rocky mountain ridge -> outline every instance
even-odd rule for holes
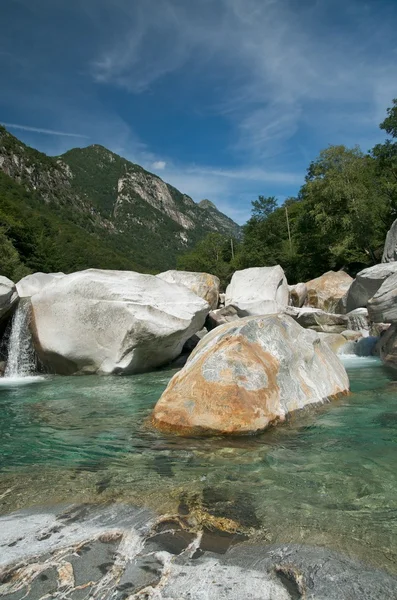
[[[0,125],[0,171],[30,194],[34,194],[37,200],[64,220],[72,221],[98,240],[122,255],[123,259],[119,264],[114,263],[114,268],[126,268],[125,261],[132,269],[153,271],[167,269],[175,266],[177,256],[192,247],[210,232],[235,237],[239,236],[241,228],[214,206],[201,206],[159,177],[99,145],[73,149],[60,156],[50,157],[25,145]]]

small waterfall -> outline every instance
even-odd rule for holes
[[[27,377],[33,375],[36,369],[36,365],[35,354],[29,327],[31,316],[31,304],[29,299],[22,299],[19,303],[12,320],[11,330],[8,341],[8,354],[6,367],[4,375],[5,378],[16,378]]]
[[[348,320],[348,329],[355,331],[362,331],[364,336],[364,332],[369,330],[368,311],[364,308],[360,308],[354,310],[347,314]]]

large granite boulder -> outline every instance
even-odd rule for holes
[[[15,304],[18,300],[18,295],[15,284],[11,280],[4,276],[0,276],[0,321],[6,318],[11,312]]]
[[[334,333],[340,333],[348,328],[348,318],[346,315],[342,315],[331,313],[327,313],[319,309],[307,307],[298,308],[292,307],[287,307],[284,311],[287,315],[292,317],[300,326],[307,329],[311,329],[317,332]]]
[[[394,324],[389,327],[389,329],[382,334],[377,343],[375,352],[382,360],[386,364],[393,367],[397,368],[397,324]]]
[[[288,306],[289,298],[289,293],[287,281],[283,270],[279,265],[272,267],[256,267],[238,271],[234,273],[226,292],[225,306],[232,305],[237,308],[239,315],[243,317],[254,315],[272,314],[281,312],[284,307]]]
[[[370,327],[369,319],[368,310],[367,308],[358,308],[351,311],[346,314],[348,321],[348,329],[355,331],[369,331]]]
[[[154,425],[161,430],[185,435],[228,434],[249,434],[264,430],[270,425],[285,420],[287,413],[348,391],[349,381],[344,367],[331,349],[314,332],[305,330],[286,315],[266,315],[261,317],[249,317],[222,326],[209,333],[196,348],[182,370],[173,377],[154,409],[152,420]]]
[[[208,304],[185,287],[170,284],[155,276],[123,271],[111,271],[90,269],[65,276],[57,280],[32,297],[32,324],[35,347],[40,359],[51,371],[62,374],[85,373],[98,373],[102,374],[121,373],[127,374],[144,371],[168,363],[181,353],[184,343],[195,333],[203,327],[209,308]]]
[[[369,301],[376,293],[386,279],[395,273],[397,273],[397,262],[391,263],[380,264],[369,267],[361,271],[357,274],[348,291],[346,297],[346,312],[350,312],[358,308],[367,307]]]
[[[20,298],[29,298],[35,294],[41,291],[48,285],[52,283],[59,278],[64,277],[64,273],[61,272],[57,273],[46,273],[38,272],[26,276],[19,281],[16,285],[17,292]]]
[[[382,258],[382,263],[388,263],[393,262],[397,260],[397,220],[395,220],[392,225],[387,234]]]
[[[220,282],[219,278],[213,275],[206,273],[171,270],[158,274],[157,276],[165,281],[179,285],[183,285],[189,289],[194,293],[205,300],[209,304],[211,309],[216,309],[218,306],[219,298]]]
[[[340,300],[345,294],[354,280],[348,274],[343,271],[330,271],[306,283],[307,291],[307,296],[305,302],[305,306],[321,309],[329,313],[333,313],[337,311],[338,304]]]
[[[370,320],[376,323],[392,323],[397,322],[397,272],[386,279],[373,297],[368,301],[368,311]]]
[[[288,286],[290,295],[290,305],[299,308],[303,306],[306,299],[308,291],[305,283],[299,283],[297,284]]]

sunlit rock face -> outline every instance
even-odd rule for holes
[[[272,267],[256,267],[238,271],[235,272],[226,291],[225,306],[232,305],[237,308],[240,316],[248,316],[270,314],[281,312],[284,307],[288,306],[289,298],[289,292],[286,278],[283,270],[279,265]]]
[[[369,300],[375,295],[386,279],[397,272],[397,262],[393,262],[386,264],[380,264],[369,267],[361,271],[357,274],[348,291],[346,297],[346,312],[349,312],[358,308],[367,307]]]
[[[386,279],[375,294],[368,303],[368,311],[370,320],[376,323],[397,323],[397,273],[395,273]]]
[[[348,274],[343,271],[329,271],[321,276],[306,283],[307,291],[307,296],[305,301],[305,305],[310,307],[322,309],[326,312],[333,313],[337,312],[338,303],[348,290],[353,280]]]
[[[397,220],[395,220],[392,225],[387,234],[382,258],[382,263],[388,263],[393,262],[397,260]]]
[[[0,276],[0,322],[9,315],[14,306],[18,299],[18,296],[15,284],[11,280],[4,276]]]
[[[284,315],[268,315],[260,317],[249,317],[220,326],[207,335],[196,348],[183,369],[174,376],[154,409],[153,422],[159,429],[185,435],[194,434],[244,434],[253,433],[266,429],[269,425],[285,420],[287,413],[348,391],[349,383],[345,369],[330,347],[322,341],[315,332],[303,329],[291,318]]]
[[[61,272],[57,273],[46,273],[38,272],[26,276],[19,281],[16,285],[17,290],[20,298],[29,298],[35,294],[40,292],[48,285],[52,283],[56,280],[64,276],[64,273]]]
[[[307,295],[307,287],[305,283],[296,283],[298,284],[288,286],[290,294],[290,305],[296,307],[302,307],[306,299]]]
[[[219,300],[220,281],[219,278],[208,273],[195,272],[170,270],[156,276],[170,283],[174,283],[179,285],[183,285],[189,289],[194,293],[205,300],[210,306],[212,310],[217,309]]]
[[[91,269],[68,275],[56,281],[32,297],[32,327],[36,350],[41,360],[50,371],[62,374],[83,373],[97,373],[101,374],[141,372],[167,363],[179,355],[185,342],[203,327],[210,305],[183,286],[168,283],[155,276],[123,271],[108,271]]]

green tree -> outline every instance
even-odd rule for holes
[[[178,258],[177,267],[180,270],[203,272],[210,273],[219,277],[221,284],[221,289],[225,289],[235,269],[234,256],[238,251],[238,243],[235,239],[216,233],[211,233],[198,243],[192,251],[182,255]]]

